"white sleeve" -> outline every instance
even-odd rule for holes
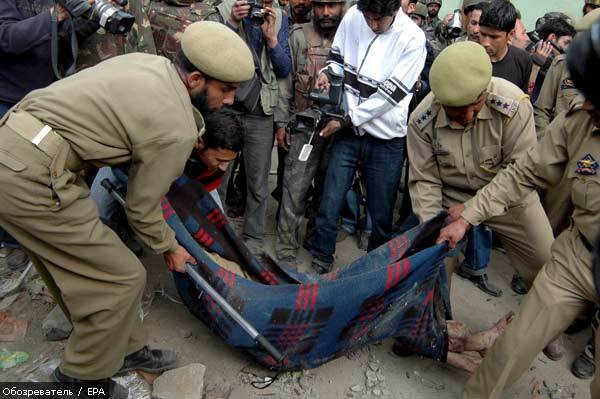
[[[415,40],[403,53],[391,76],[386,80],[379,84],[377,91],[371,95],[368,99],[356,107],[349,110],[349,115],[352,121],[353,125],[359,127],[367,122],[384,114],[400,103],[412,90],[424,66],[427,53],[424,41]]]

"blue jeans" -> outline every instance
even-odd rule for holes
[[[101,182],[107,178],[113,185],[117,187],[117,190],[125,199],[127,191],[127,182],[124,178],[120,178],[114,173],[110,167],[102,167],[98,172],[90,188],[91,196],[98,208],[100,220],[109,226],[114,226],[118,221],[116,216],[121,209],[121,206],[105,188],[101,186]],[[223,205],[216,189],[209,192],[209,193],[223,212]]]
[[[471,276],[481,276],[486,274],[489,261],[490,260],[493,234],[492,230],[482,225],[478,225],[473,227],[467,236],[468,240],[464,253],[465,258],[460,267],[462,271]]]
[[[361,218],[361,206],[360,201],[361,199],[359,195],[356,191],[351,189],[346,193],[346,201],[342,211],[342,226],[348,233],[352,235],[356,234],[358,230],[364,231],[370,234],[372,227],[372,221],[367,208],[365,211],[365,216]]]
[[[346,194],[351,187],[356,172],[359,168],[365,181],[366,190],[367,210],[372,220],[372,229],[367,250],[372,250],[388,241],[392,236],[392,222],[394,205],[399,186],[404,156],[405,138],[386,140],[377,139],[367,134],[358,137],[351,129],[337,132],[332,146],[320,207],[316,219],[316,224],[311,246],[311,254],[322,262],[332,263],[335,250],[339,216],[345,201]]]

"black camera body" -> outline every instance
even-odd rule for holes
[[[115,34],[127,34],[131,29],[135,21],[134,16],[116,7],[108,0],[96,0],[93,5],[90,5],[87,0],[56,0],[56,2],[64,7],[72,17],[84,17],[96,22],[108,32]],[[121,6],[127,5],[128,0],[120,0],[116,2]]]
[[[247,5],[250,6],[249,16],[253,25],[258,26],[262,25],[265,21],[264,15],[262,11],[264,8],[262,1],[258,0],[247,0]]]
[[[290,130],[292,134],[301,132],[311,134],[321,128],[322,122],[327,119],[331,118],[344,119],[344,113],[341,106],[343,95],[343,78],[340,76],[330,75],[330,86],[329,93],[325,93],[317,90],[311,92],[305,97],[312,103],[311,107],[301,112],[296,113],[290,123]]]

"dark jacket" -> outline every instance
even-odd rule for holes
[[[49,10],[53,4],[53,0],[1,0],[0,5],[0,101],[15,103],[19,101],[30,91],[47,86],[55,80],[51,60],[51,18]],[[69,19],[59,23],[59,53],[60,65],[64,66],[72,63],[70,36],[70,32],[74,28],[79,41],[88,36],[98,29],[98,25],[90,21],[79,18],[73,21]]]

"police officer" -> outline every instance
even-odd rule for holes
[[[492,65],[484,49],[474,42],[460,42],[449,47],[441,53],[432,66],[430,74],[430,83],[432,91],[415,110],[409,123],[408,150],[410,154],[409,188],[414,210],[420,221],[426,221],[452,206],[469,200],[477,191],[491,181],[496,173],[521,156],[536,142],[532,107],[526,95],[513,85],[502,79],[492,77]],[[549,259],[549,250],[553,239],[551,230],[536,193],[532,193],[512,205],[507,214],[486,221],[486,225],[495,231],[512,263],[531,285],[538,270]],[[448,270],[451,274],[456,266],[457,258],[449,260]]]
[[[317,184],[314,196],[320,197],[327,164],[326,149],[331,139],[325,139],[318,136],[318,132],[312,137],[307,133],[298,133],[290,137],[288,133],[281,132],[277,137],[278,145],[289,150],[285,163],[281,209],[278,224],[275,248],[278,259],[284,263],[293,264],[296,258],[296,252],[299,246],[298,241],[299,225],[304,212],[307,193],[314,179]],[[293,66],[293,112],[300,112],[311,106],[305,97],[312,89],[320,71],[324,67],[338,26],[343,16],[345,0],[319,0],[313,2],[312,22],[294,26],[291,31],[290,44]],[[302,149],[310,141],[313,147],[310,157],[305,161],[298,160]]]
[[[468,381],[463,394],[464,398],[497,398],[526,371],[541,349],[565,330],[578,314],[584,311],[591,303],[599,303],[598,270],[592,267],[592,245],[598,234],[600,223],[600,172],[600,99],[597,94],[599,89],[597,73],[600,67],[600,39],[596,38],[596,51],[592,43],[590,32],[579,35],[569,52],[568,64],[578,88],[583,83],[589,99],[574,101],[568,111],[558,116],[552,123],[541,141],[513,164],[502,171],[470,201],[453,209],[453,213],[460,215],[456,221],[441,231],[438,242],[448,240],[452,246],[463,237],[469,227],[504,214],[507,208],[537,188],[544,188],[560,182],[566,172],[571,186],[571,200],[574,208],[571,225],[553,242],[551,259],[544,265],[524,301],[518,315],[494,345],[475,374]],[[597,371],[591,386],[591,398],[600,398],[600,379]],[[597,349],[600,335],[597,330],[596,337]],[[600,35],[600,24],[594,27]]]
[[[158,373],[175,366],[174,352],[148,349],[139,310],[146,279],[145,268],[109,228],[101,223],[88,189],[79,176],[79,171],[88,166],[130,165],[127,204],[128,219],[139,237],[157,253],[162,253],[170,270],[184,272],[185,263],[195,261],[178,242],[163,218],[160,202],[174,180],[182,174],[186,162],[203,131],[202,111],[232,104],[237,83],[250,79],[255,72],[250,51],[240,38],[220,23],[200,22],[189,26],[181,37],[182,51],[175,64],[162,57],[138,53],[116,57],[28,95],[0,121],[0,225],[23,244],[55,298],[73,324],[73,331],[66,345],[61,365],[53,374],[58,382],[75,382],[108,379],[115,374],[137,369]],[[111,398],[128,398],[125,390],[110,379]]]
[[[534,107],[534,112],[538,138],[539,141],[547,131],[547,127],[556,116],[570,109],[570,104],[578,96],[578,91],[569,75],[566,64],[566,55],[560,55],[554,61],[549,69]],[[552,187],[545,193],[543,204],[556,237],[569,223],[569,217],[572,211],[570,200],[570,189],[566,175],[563,183]],[[600,19],[600,8],[589,13],[576,25],[576,29],[580,32],[588,31],[596,20]]]
[[[545,132],[546,127],[551,123],[555,116],[569,109],[571,101],[578,95],[578,91],[574,86],[573,82],[568,73],[566,65],[566,53],[556,57],[553,62],[547,73],[538,98],[534,106],[535,121],[538,137],[541,138]],[[595,21],[600,19],[600,9],[587,13],[580,22],[575,26],[577,31],[581,32],[589,30]]]

